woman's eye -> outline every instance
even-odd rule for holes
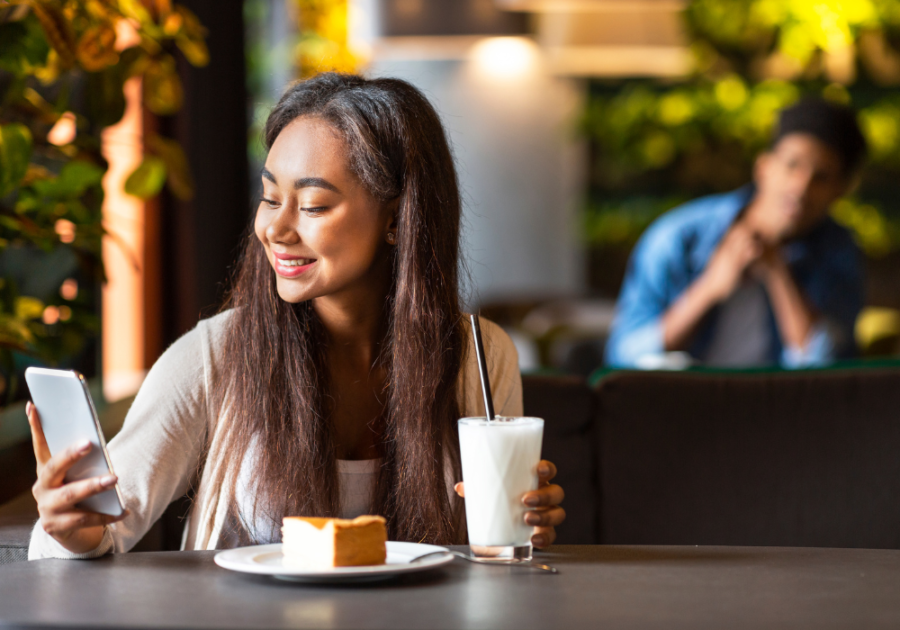
[[[280,204],[276,201],[264,198],[261,198],[260,202],[265,204],[270,208],[275,208],[279,206]]]
[[[324,207],[311,207],[307,208],[305,207],[300,209],[305,213],[313,216],[318,215],[324,212],[328,208]]]

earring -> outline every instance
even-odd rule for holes
[[[389,244],[394,245],[396,241],[396,237],[394,233],[390,232],[386,234],[386,239]]]

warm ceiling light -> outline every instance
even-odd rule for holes
[[[477,68],[486,75],[492,78],[501,79],[517,78],[526,74],[533,68],[538,59],[538,53],[536,45],[528,39],[517,37],[498,37],[485,39],[479,42],[472,48],[471,57]]]

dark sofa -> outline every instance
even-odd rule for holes
[[[546,418],[544,456],[556,462],[560,470],[559,481],[566,491],[567,522],[558,530],[560,543],[818,546],[900,549],[900,365],[874,367],[849,366],[826,370],[758,372],[609,372],[590,387],[575,378],[524,377],[525,413]]]
[[[597,387],[598,457],[597,482],[601,508],[598,540],[605,543],[856,547],[900,549],[900,369],[749,374],[714,374],[618,373],[605,378]]]
[[[706,544],[900,548],[900,368],[886,368],[763,373],[706,373],[616,372],[607,374],[592,388],[581,377],[525,376],[523,380],[525,414],[546,418],[543,456],[558,464],[558,481],[566,491],[567,522],[557,530],[559,544]],[[14,524],[0,507],[0,562],[24,559],[30,514],[19,515]],[[139,546],[144,550],[177,548],[184,503],[174,504]]]

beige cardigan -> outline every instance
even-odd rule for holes
[[[92,552],[74,555],[43,531],[39,520],[32,531],[28,558],[94,558],[110,552],[125,552],[132,548],[159,518],[170,503],[187,493],[201,455],[208,453],[182,542],[182,548],[190,550],[218,549],[231,500],[228,482],[218,489],[212,488],[211,479],[224,462],[215,455],[224,440],[224,413],[216,413],[209,402],[214,383],[221,375],[221,336],[232,314],[226,312],[203,321],[173,344],[153,366],[129,411],[121,431],[108,445],[110,456],[129,515],[122,521],[106,527],[101,544]],[[507,334],[494,323],[481,319],[496,414],[512,416],[522,414],[522,391],[515,347]],[[462,416],[484,415],[475,352],[466,352],[466,362],[459,376],[459,402]]]

